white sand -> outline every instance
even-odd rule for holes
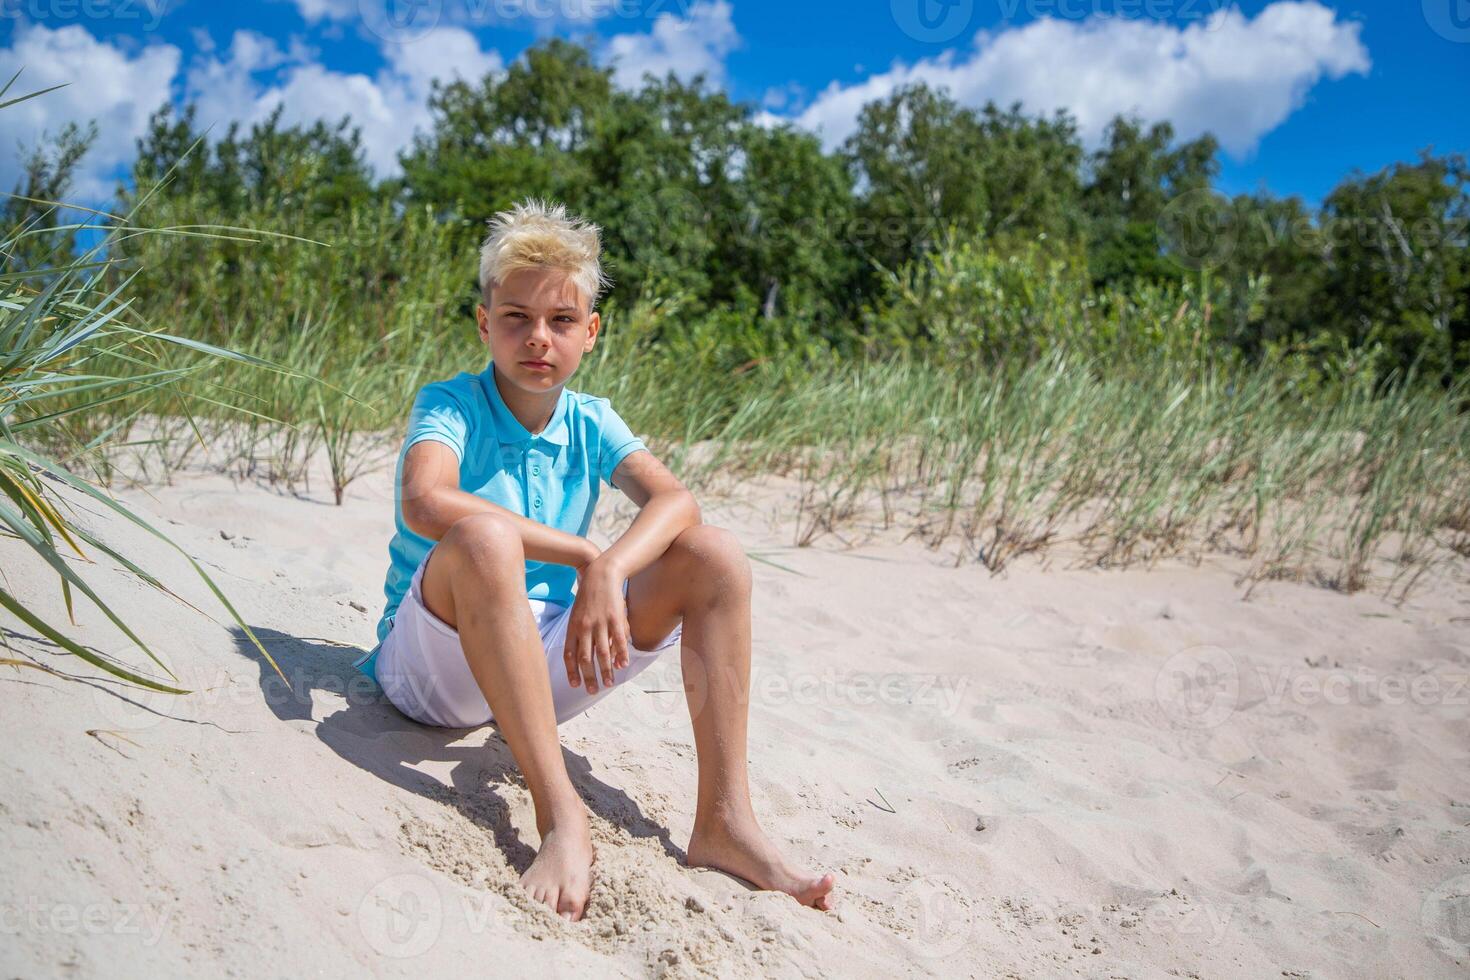
[[[86,502],[83,521],[209,615],[122,575],[106,561],[79,568],[197,693],[182,698],[125,691],[0,612],[13,653],[79,678],[3,665],[3,863],[0,867],[0,974],[11,975],[516,975],[579,970],[621,975],[1264,977],[1465,976],[1470,966],[1470,572],[1464,562],[1435,576],[1402,607],[1307,585],[1269,582],[1244,603],[1230,562],[1142,571],[1046,570],[1025,562],[998,579],[894,536],[854,549],[789,547],[795,500],[788,485],[772,480],[743,507],[706,503],[706,519],[738,530],[749,550],[790,570],[755,561],[755,666],[750,747],[756,808],[767,831],[798,861],[838,872],[838,912],[828,915],[679,862],[693,816],[695,756],[680,693],[676,654],[561,731],[573,777],[591,807],[600,856],[586,920],[568,925],[527,900],[515,881],[538,843],[528,797],[493,729],[445,732],[408,722],[349,663],[372,643],[391,528],[390,470],[353,485],[345,507],[197,474],[169,487],[123,494],[207,567],[278,659],[295,689],[287,692],[176,551]],[[55,623],[65,620],[56,578],[14,540],[0,546],[5,583]],[[147,662],[80,596],[74,635],[135,665]],[[626,499],[604,498],[603,531],[626,518]],[[1181,697],[1178,677],[1215,682]]]

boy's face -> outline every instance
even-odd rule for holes
[[[503,282],[493,285],[487,302],[477,306],[478,330],[502,376],[527,391],[546,391],[558,388],[574,373],[584,355],[592,350],[600,327],[600,314],[588,311],[588,302],[566,271],[547,269],[524,269],[508,274]]]

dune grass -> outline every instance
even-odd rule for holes
[[[190,406],[181,394],[184,383],[210,360],[228,360],[257,369],[273,369],[299,379],[299,375],[274,363],[140,324],[129,295],[132,277],[115,268],[119,247],[128,240],[151,234],[230,236],[233,230],[200,226],[168,229],[138,225],[135,213],[121,216],[39,200],[42,209],[0,235],[0,495],[0,532],[21,541],[58,576],[71,625],[75,626],[73,589],[87,598],[168,677],[167,682],[75,641],[26,606],[4,585],[0,585],[0,606],[61,649],[114,676],[163,693],[185,694],[169,667],[93,589],[66,553],[91,564],[85,544],[145,583],[184,601],[161,581],[79,523],[55,487],[64,486],[85,495],[179,551],[283,680],[284,674],[232,604],[201,566],[169,537],[103,491],[113,455],[125,449],[118,436],[143,409],[167,403],[191,424]],[[70,249],[75,232],[91,235],[95,243],[78,253]],[[47,93],[43,91],[0,102],[0,109]],[[189,352],[186,364],[171,361],[170,348]],[[2,101],[15,84],[17,73],[0,90]],[[67,223],[64,215],[84,215],[81,223]]]
[[[1401,601],[1436,564],[1468,551],[1466,500],[1470,498],[1470,431],[1463,385],[1447,393],[1405,378],[1350,377],[1306,388],[1299,373],[1285,363],[1181,362],[1171,354],[1119,363],[1061,349],[1031,361],[981,366],[908,353],[865,359],[819,358],[788,351],[733,370],[720,354],[694,350],[656,329],[662,313],[647,306],[610,314],[603,340],[583,362],[572,387],[607,396],[688,484],[706,493],[738,492],[738,480],[774,474],[798,480],[801,498],[793,544],[808,545],[829,536],[847,541],[891,527],[998,573],[1021,556],[1065,554],[1076,563],[1118,568],[1216,553],[1249,558],[1245,582],[1289,577],[1352,592],[1374,584]],[[378,341],[336,341],[327,320],[313,319],[288,332],[237,339],[258,357],[305,366],[359,399],[351,401],[284,375],[230,368],[230,390],[262,413],[200,419],[216,464],[294,487],[303,480],[311,454],[323,449],[330,460],[336,500],[364,466],[391,464],[408,405],[419,384],[483,366],[483,348],[467,315],[417,332],[405,326]],[[193,373],[176,384],[184,392],[204,380]]]
[[[1219,552],[1251,558],[1250,581],[1284,577],[1310,580],[1349,592],[1368,586],[1375,561],[1388,561],[1386,590],[1402,598],[1434,564],[1466,549],[1465,502],[1470,496],[1470,421],[1458,408],[1467,393],[1463,385],[1447,394],[1401,379],[1378,388],[1363,378],[1320,389],[1304,398],[1293,374],[1277,365],[1204,368],[1185,374],[1171,363],[1114,365],[1060,352],[1016,368],[977,372],[904,357],[857,365],[835,363],[798,379],[778,369],[670,386],[666,375],[627,364],[609,384],[654,434],[683,441],[711,440],[712,448],[689,478],[784,473],[800,480],[803,501],[795,544],[858,526],[901,527],[935,547],[953,544],[957,561],[975,560],[997,572],[1018,557],[1063,544],[1082,563],[1116,567]]]

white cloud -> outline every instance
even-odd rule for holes
[[[309,25],[325,22],[336,25],[355,24],[361,33],[369,37],[416,36],[434,26],[457,26],[475,29],[504,28],[530,31],[539,36],[547,36],[565,27],[584,27],[614,15],[627,16],[639,6],[626,0],[293,0],[294,7]]]
[[[78,24],[55,29],[21,22],[16,25],[11,46],[0,50],[0,76],[7,80],[18,71],[23,72],[6,97],[11,98],[66,82],[68,87],[0,110],[0,190],[10,191],[19,175],[17,143],[34,148],[44,132],[54,136],[69,122],[97,121],[99,134],[72,195],[77,201],[99,201],[111,195],[116,174],[135,156],[135,140],[145,132],[149,115],[171,97],[170,87],[181,63],[181,50],[168,44],[149,45],[132,53],[96,39]]]
[[[854,131],[861,106],[914,81],[947,88],[959,103],[976,108],[991,100],[1006,108],[1017,100],[1032,114],[1065,108],[1074,115],[1085,143],[1097,145],[1108,122],[1120,114],[1137,114],[1147,121],[1171,121],[1181,139],[1214,132],[1227,152],[1238,158],[1253,152],[1263,136],[1278,126],[1303,104],[1310,89],[1322,79],[1368,72],[1371,62],[1357,23],[1338,21],[1335,12],[1313,0],[1272,3],[1251,20],[1234,7],[1217,12],[1207,21],[1180,27],[1154,21],[1095,17],[1080,22],[1044,18],[1022,27],[978,35],[970,53],[952,51],[908,65],[897,63],[888,71],[847,87],[832,82],[801,114],[784,119],[821,134],[825,147],[835,147]]]
[[[99,139],[85,161],[73,195],[78,204],[105,201],[130,164],[151,112],[180,94],[198,104],[198,123],[218,138],[229,123],[255,124],[282,105],[285,123],[335,122],[348,115],[360,129],[367,159],[381,177],[398,172],[397,152],[410,143],[414,129],[430,123],[427,101],[434,80],[477,79],[504,67],[496,51],[482,49],[473,34],[458,27],[439,27],[413,42],[381,45],[385,65],[374,75],[333,71],[316,62],[317,53],[295,38],[286,46],[252,31],[237,31],[223,50],[205,32],[194,35],[196,52],[180,78],[183,59],[179,48],[161,43],[130,52],[126,42],[99,41],[78,24],[56,29],[18,24],[11,47],[0,50],[0,72],[6,77],[24,68],[12,96],[69,81],[71,86],[0,111],[0,189],[9,190],[20,171],[16,143],[35,145],[44,133],[55,134],[68,122],[98,121]]]
[[[321,20],[345,20],[358,16],[358,0],[294,0],[295,5],[303,18],[309,23],[315,23]]]
[[[237,120],[246,125],[265,119],[278,105],[283,107],[283,123],[309,123],[319,119],[335,122],[347,115],[360,130],[366,158],[380,177],[398,171],[397,152],[410,143],[414,130],[430,123],[427,101],[433,80],[477,79],[504,66],[497,52],[481,49],[475,37],[461,28],[441,27],[410,43],[384,45],[385,66],[375,75],[335,72],[313,61],[312,53],[298,47],[283,53],[273,42],[249,32],[237,32],[226,57],[198,57],[188,72],[187,92],[199,104],[199,123],[224,125]],[[260,81],[259,73],[278,67],[273,81]]]
[[[501,71],[504,66],[502,57],[494,50],[482,50],[473,34],[463,29],[448,27],[437,29],[421,40],[402,44],[385,46],[383,53],[394,75],[404,80],[414,94],[426,95],[434,79],[448,80],[455,77],[475,82],[488,73]]]
[[[742,42],[733,22],[733,10],[728,0],[697,0],[682,18],[667,12],[658,15],[650,32],[615,35],[608,40],[602,52],[603,60],[615,66],[614,81],[623,88],[639,88],[645,71],[662,80],[671,71],[686,84],[702,72],[713,86],[723,86],[725,79],[725,57]]]

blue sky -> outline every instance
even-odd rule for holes
[[[68,90],[0,111],[0,184],[14,182],[16,147],[73,120],[97,119],[104,133],[88,163],[81,194],[99,200],[125,168],[149,112],[166,99],[196,101],[208,121],[256,120],[280,104],[291,121],[353,114],[380,173],[394,169],[394,154],[427,119],[424,103],[431,80],[500,70],[538,37],[554,34],[588,40],[600,61],[616,66],[620,83],[634,86],[643,69],[706,74],[712,84],[759,108],[762,120],[791,119],[835,146],[850,130],[860,104],[912,79],[945,85],[965,104],[1020,101],[1031,111],[1071,110],[1089,144],[1096,142],[1106,121],[1122,110],[1173,123],[1184,137],[1214,131],[1223,141],[1221,188],[1231,193],[1261,188],[1318,201],[1345,174],[1414,158],[1424,146],[1441,153],[1470,151],[1470,0],[1288,0],[1229,3],[1224,0],[860,0],[846,3],[761,0],[262,0],[227,4],[203,0],[0,0],[0,73],[25,68],[17,92],[69,80]]]

